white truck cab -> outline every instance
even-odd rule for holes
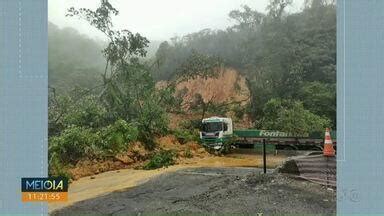
[[[203,145],[218,150],[222,148],[226,140],[227,141],[233,134],[233,129],[232,118],[227,118],[214,116],[212,117],[206,118],[202,120],[202,128],[200,132],[200,138],[202,142]]]

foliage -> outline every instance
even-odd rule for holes
[[[159,99],[159,104],[165,109],[167,113],[180,113],[182,112],[182,108],[183,98],[186,92],[182,91],[176,91],[176,86],[174,82],[168,84],[166,84],[168,85],[157,90],[157,92]]]
[[[225,115],[225,114],[228,110],[228,108],[230,104],[224,103],[226,102],[220,103],[216,103],[214,100],[216,95],[213,95],[209,100],[205,101],[202,95],[198,93],[196,93],[192,99],[189,104],[191,110],[197,112],[201,112],[201,117],[200,121],[205,117],[207,113],[214,113],[217,115]]]
[[[247,111],[247,107],[245,107],[240,104],[235,104],[231,107],[231,111],[233,112],[236,119],[241,120],[244,116]]]
[[[186,65],[191,68],[195,67],[186,63],[193,52],[206,56],[214,56],[229,66],[238,69],[246,78],[251,95],[249,109],[250,115],[256,123],[263,118],[263,106],[272,98],[278,98],[302,101],[305,109],[318,115],[325,116],[332,120],[332,124],[335,125],[336,115],[334,95],[335,95],[336,71],[336,9],[335,2],[331,0],[305,1],[302,11],[290,14],[284,10],[291,2],[291,0],[271,0],[265,15],[247,6],[229,12],[229,17],[235,21],[234,25],[224,30],[214,30],[206,29],[178,38],[172,38],[170,42],[163,42],[160,46],[156,55],[159,67],[151,72],[159,79],[174,79],[175,71]],[[314,90],[325,91],[323,95],[309,96]],[[208,107],[203,104],[200,108],[206,111]],[[189,69],[192,75],[193,69]]]
[[[200,142],[199,141],[199,135],[198,137],[199,130],[193,129],[195,130],[185,129],[177,129],[173,131],[173,133],[179,142],[180,144],[184,144],[190,141]]]
[[[262,22],[265,17],[265,15],[261,13],[251,9],[249,6],[243,4],[242,9],[244,10],[233,10],[229,13],[229,17],[234,20],[236,21],[236,25],[235,25],[231,28],[240,30],[243,29],[251,29],[258,28]]]
[[[71,178],[72,180],[72,175],[68,172],[67,168],[62,162],[61,163],[57,157],[51,157],[48,164],[48,172],[49,176],[58,176],[66,178],[70,180]]]
[[[151,149],[155,147],[154,136],[164,135],[168,130],[168,125],[169,121],[168,116],[165,112],[164,108],[159,105],[158,101],[153,100],[146,100],[141,106],[141,110],[139,110],[139,115],[137,120],[138,122],[139,136],[139,140],[143,142],[147,148]]]
[[[127,149],[129,143],[136,141],[138,137],[139,132],[137,127],[131,124],[130,124],[123,120],[117,120],[115,123],[108,126],[101,131],[102,143],[102,150],[113,154],[115,154]]]
[[[190,148],[187,148],[184,152],[184,157],[187,158],[193,158],[193,155]]]
[[[148,66],[142,63],[139,58],[146,56],[146,48],[149,42],[146,38],[137,33],[133,33],[128,30],[115,30],[112,21],[112,17],[118,15],[118,10],[111,5],[108,1],[101,1],[100,5],[95,11],[85,8],[76,9],[74,8],[69,8],[67,16],[75,16],[85,20],[91,25],[104,34],[108,38],[108,43],[103,52],[106,62],[104,73],[102,76],[102,89],[100,95],[101,102],[113,119],[123,119],[129,122],[137,123],[137,127],[139,131],[138,139],[151,149],[154,145],[153,141],[155,135],[162,135],[167,129],[168,119],[165,110],[160,102],[164,95],[156,93],[155,83],[150,74]]]
[[[138,129],[134,125],[130,124],[123,120],[117,120],[116,122],[104,128],[96,129],[80,126],[72,125],[63,130],[59,136],[51,136],[49,140],[49,148],[48,152],[49,158],[49,167],[50,173],[60,174],[66,174],[60,172],[65,172],[65,166],[70,165],[75,165],[80,159],[94,159],[117,154],[127,149],[129,144],[137,140],[138,136]]]
[[[316,81],[312,82],[308,82],[304,83],[302,87],[298,93],[298,98],[302,101],[304,106],[312,112],[318,115],[323,116],[329,116],[333,124],[332,128],[336,128],[336,121],[334,113],[336,113],[336,84],[331,84],[323,83]]]
[[[81,126],[93,128],[98,128],[104,126],[107,119],[107,112],[105,108],[100,104],[97,98],[93,95],[88,95],[81,98],[80,102],[76,103],[72,97],[70,100],[72,104],[71,108],[67,111],[63,117],[63,123],[68,126],[71,125]]]
[[[202,119],[192,119],[188,120],[183,120],[179,123],[179,127],[182,129],[191,130],[200,130],[202,125],[201,120]]]
[[[99,132],[94,132],[88,128],[76,126],[70,126],[63,131],[60,136],[55,136],[50,138],[49,143],[49,152],[48,150],[50,160],[56,160],[59,162],[69,164],[67,163],[74,164],[83,158],[88,157],[93,157],[97,156],[98,148],[103,143]]]
[[[265,105],[263,111],[264,117],[261,122],[261,127],[264,129],[279,130],[288,132],[294,134],[299,134],[299,135],[311,133],[312,132],[321,131],[325,128],[330,126],[330,121],[328,118],[319,116],[315,114],[304,108],[302,102],[295,101],[289,100],[283,100],[274,98],[268,101]]]
[[[148,169],[147,170],[151,169],[155,169],[163,167],[167,167],[174,164],[175,162],[176,153],[172,150],[161,150],[159,151],[154,153],[147,164],[145,164],[144,169]]]
[[[107,62],[103,77],[104,84],[111,82],[114,76],[122,72],[126,72],[132,61],[136,62],[136,57],[145,56],[147,51],[145,49],[148,45],[149,41],[144,37],[137,33],[135,34],[128,30],[117,30],[113,29],[112,16],[118,15],[119,11],[108,2],[103,0],[100,5],[95,11],[85,8],[76,9],[72,7],[68,10],[67,16],[76,16],[87,21],[90,25],[94,27],[104,34],[108,38],[109,42],[107,46],[103,51],[105,57]]]
[[[199,133],[200,129],[201,131],[202,122],[201,124],[201,119],[191,119],[189,120],[184,120],[179,123],[179,128],[174,130],[173,133],[181,144],[184,144],[190,141],[199,142],[200,142]]]
[[[112,120],[109,115],[107,111],[96,96],[91,94],[87,94],[88,90],[84,89],[77,88],[73,90],[66,94],[56,95],[56,89],[50,87],[49,98],[49,105],[48,109],[49,119],[49,136],[59,135],[61,131],[68,127],[72,126],[76,126],[94,128],[99,128],[109,124]]]
[[[127,149],[128,145],[137,140],[141,141],[148,148],[154,148],[154,138],[167,132],[168,120],[166,104],[174,100],[173,104],[179,103],[171,97],[175,90],[171,88],[156,92],[155,83],[149,71],[149,67],[139,59],[145,56],[149,40],[139,34],[124,30],[113,29],[112,16],[117,15],[118,11],[107,1],[102,0],[100,5],[95,11],[85,8],[69,8],[67,16],[74,16],[87,20],[89,24],[105,34],[108,40],[106,46],[102,51],[99,44],[82,36],[70,29],[60,30],[50,24],[51,32],[50,37],[52,44],[52,54],[50,58],[50,76],[52,75],[49,98],[49,147],[50,173],[58,174],[63,167],[76,164],[81,159],[91,159],[114,155]],[[90,46],[90,50],[94,55],[88,55],[80,50],[87,57],[81,56],[77,59],[69,55],[69,51],[77,51],[76,47],[70,46],[66,47],[56,46],[54,42],[65,42],[66,38],[59,34],[67,30],[71,39],[75,40],[74,44],[82,43],[81,49]],[[84,74],[85,78],[72,76],[66,71],[72,71],[77,74],[81,73],[74,66],[83,67],[84,62],[90,65],[89,71],[96,68],[91,74]],[[88,81],[84,88],[78,88],[75,84],[84,84],[77,81],[66,89],[61,88],[59,77],[64,78],[62,83],[68,83],[77,78]],[[99,81],[93,76],[98,73],[102,76]],[[96,57],[92,60],[86,59],[89,56]],[[60,57],[66,58],[61,64]],[[68,77],[63,76],[64,73],[69,74]],[[94,64],[96,60],[101,63]],[[73,67],[69,64],[73,63]]]
[[[194,50],[192,50],[192,54],[176,69],[176,75],[179,79],[177,80],[182,81],[192,79],[194,79],[198,77],[201,77],[206,79],[209,77],[217,77],[218,75],[218,68],[222,67],[222,61],[220,58],[207,55],[199,53]]]

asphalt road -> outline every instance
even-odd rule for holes
[[[76,203],[71,206],[55,211],[51,215],[77,215],[81,214],[104,215],[142,215],[154,213],[169,213],[173,215],[184,215],[190,213],[198,214],[219,215],[230,213],[237,213],[253,215],[260,212],[264,215],[275,214],[334,214],[336,210],[336,195],[334,191],[306,181],[296,180],[272,173],[266,175],[260,174],[261,169],[253,168],[188,168],[174,172],[163,174],[150,180],[145,183],[130,189],[122,190]]]

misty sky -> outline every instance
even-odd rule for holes
[[[240,8],[240,6],[245,4],[263,13],[270,0],[110,0],[113,6],[119,10],[120,14],[113,19],[115,27],[121,29],[127,29],[133,32],[138,32],[144,36],[151,40],[166,40],[174,36],[181,36],[207,28],[216,29],[224,29],[232,24],[227,14],[232,10]],[[66,11],[69,7],[73,6],[77,8],[84,7],[92,9],[96,9],[99,4],[100,0],[48,0],[48,11],[49,21],[61,27],[73,27],[82,33],[99,39],[103,39],[103,35],[89,26],[86,22],[73,17],[65,17]],[[295,0],[292,6],[288,7],[288,11],[293,12],[301,9],[304,0]]]

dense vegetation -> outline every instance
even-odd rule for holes
[[[239,10],[230,11],[229,16],[237,23],[225,30],[213,30],[207,29],[178,38],[172,38],[170,42],[162,42],[156,54],[156,59],[160,66],[154,70],[154,76],[158,79],[171,80],[182,66],[197,53],[222,59],[225,65],[238,69],[247,79],[248,87],[251,91],[251,104],[248,110],[253,118],[256,127],[270,129],[287,129],[286,125],[275,124],[282,121],[281,115],[289,117],[286,113],[298,111],[311,114],[311,123],[320,127],[329,126],[336,127],[336,96],[335,92],[336,78],[336,11],[334,2],[325,0],[305,1],[304,10],[297,13],[287,14],[283,9],[292,1],[286,0],[272,0],[269,5],[267,14],[260,13],[246,6]],[[298,115],[288,121],[309,131],[314,127],[306,127],[299,123],[308,121],[304,115]],[[268,106],[279,101],[285,101],[284,103],[278,102],[279,109],[275,109],[276,113],[271,113]]]
[[[175,93],[175,86],[178,81],[192,79],[198,76],[205,77],[215,76],[218,67],[234,67],[245,76],[251,95],[250,103],[246,107],[235,106],[236,115],[240,117],[246,113],[251,116],[256,128],[276,129],[294,133],[303,133],[321,130],[327,126],[335,127],[336,85],[336,14],[334,2],[322,0],[305,1],[304,10],[290,15],[283,9],[291,2],[287,0],[271,0],[267,14],[260,13],[246,6],[241,9],[230,12],[228,16],[237,22],[226,30],[211,30],[207,29],[162,43],[153,57],[149,58],[146,53],[150,41],[141,35],[127,30],[114,29],[111,17],[118,15],[118,11],[107,1],[103,0],[97,10],[93,11],[85,8],[68,10],[68,16],[84,19],[106,36],[107,42],[100,42],[89,39],[70,28],[59,29],[51,23],[49,27],[49,79],[50,85],[49,108],[49,142],[50,174],[59,174],[65,165],[74,164],[84,158],[103,158],[112,156],[127,149],[130,143],[139,142],[148,149],[155,149],[154,138],[172,132],[180,140],[195,140],[194,134],[199,121],[184,122],[181,128],[173,132],[168,129],[169,113],[182,113],[182,95]],[[216,104],[204,101],[197,96],[190,108],[195,112],[219,112],[225,114],[226,108],[223,104]],[[158,167],[162,164],[169,165],[173,163],[173,153],[165,151],[157,151],[145,168]],[[168,85],[161,89],[155,89],[155,83],[160,80],[169,80]]]
[[[92,87],[84,86],[76,88],[65,93],[59,93],[55,86],[51,86],[49,105],[49,132],[50,136],[49,145],[50,170],[52,174],[56,174],[62,169],[62,165],[74,164],[83,158],[100,158],[110,156],[127,149],[129,143],[139,141],[149,149],[154,149],[154,137],[166,134],[168,127],[168,117],[166,113],[166,108],[173,105],[168,100],[173,92],[167,89],[155,91],[155,83],[151,76],[148,66],[142,63],[139,58],[146,56],[146,48],[149,42],[146,38],[137,33],[133,33],[128,30],[114,30],[111,20],[111,16],[117,15],[118,11],[107,1],[101,1],[100,7],[95,11],[84,8],[78,9],[72,8],[68,9],[68,16],[74,16],[86,20],[91,25],[106,35],[108,41],[104,49],[95,51],[97,53],[101,53],[104,58],[104,66],[99,76],[99,82],[93,82],[94,76],[87,80],[94,83]],[[57,69],[60,59],[56,58],[53,50],[50,54],[50,68]],[[69,82],[77,77],[70,76],[71,68],[66,67],[70,74],[62,75],[64,81]],[[78,58],[74,57],[64,60],[70,67]],[[55,74],[62,71],[56,70],[51,78],[53,83],[60,86],[60,82],[54,82]],[[93,65],[84,61],[79,67]],[[95,44],[88,41],[90,46]],[[56,43],[50,46],[56,47]],[[81,73],[80,70],[73,73]],[[62,55],[66,52],[60,51]]]

